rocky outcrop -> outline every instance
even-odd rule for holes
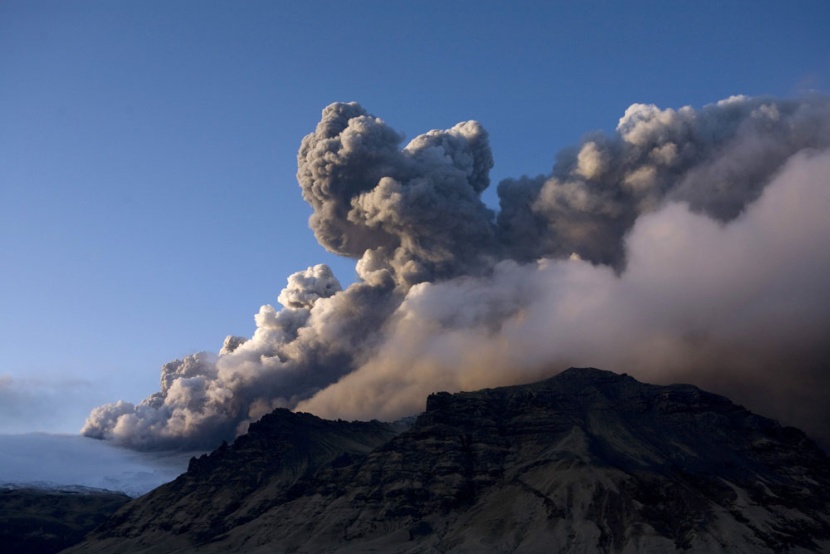
[[[801,432],[753,414],[724,398],[687,385],[657,386],[642,384],[630,377],[593,369],[572,369],[541,383],[467,393],[430,395],[426,410],[408,431],[400,433],[381,423],[326,422],[310,415],[276,411],[234,443],[192,463],[186,475],[127,506],[73,552],[732,552],[830,552],[830,464],[824,453]]]

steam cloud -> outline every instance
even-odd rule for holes
[[[353,102],[326,107],[316,130],[301,142],[297,175],[304,199],[315,209],[309,223],[320,243],[333,252],[356,259],[358,281],[344,290],[327,266],[319,265],[292,275],[278,299],[283,308],[263,306],[255,317],[257,328],[252,338],[228,337],[218,355],[198,353],[162,366],[161,390],[137,405],[121,401],[93,409],[81,433],[144,449],[210,447],[245,430],[249,422],[280,406],[331,417],[392,419],[422,410],[427,393],[529,382],[574,365],[595,365],[655,382],[687,381],[723,393],[763,413],[800,426],[830,445],[830,278],[830,100],[821,96],[794,100],[733,97],[697,110],[687,107],[676,110],[635,103],[625,112],[613,134],[589,134],[577,147],[558,153],[551,175],[505,180],[498,185],[500,209],[497,215],[481,201],[493,162],[486,131],[475,121],[418,136],[403,147],[403,136]]]

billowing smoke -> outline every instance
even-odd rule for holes
[[[496,250],[497,240],[493,212],[482,203],[480,193],[489,186],[489,171],[494,164],[486,132],[477,122],[460,123],[448,131],[432,131],[416,138],[401,150],[403,137],[355,103],[331,105],[325,109],[315,132],[304,139],[298,157],[298,177],[305,200],[315,208],[309,222],[320,243],[332,252],[360,259],[357,270],[367,283],[380,284],[390,279],[403,288],[415,283],[445,279],[481,271],[492,263],[490,256]]]
[[[92,410],[82,433],[142,448],[211,446],[244,430],[249,422],[277,407],[295,408],[328,417],[392,419],[422,410],[427,393],[527,382],[575,365],[604,367],[654,382],[688,381],[729,395],[753,409],[799,426],[830,445],[830,246],[830,100],[822,97],[794,100],[734,97],[697,110],[687,107],[676,110],[638,104],[628,108],[612,135],[590,134],[577,147],[560,152],[550,175],[501,181],[498,215],[481,201],[493,162],[485,130],[475,121],[420,136],[403,146],[403,136],[355,103],[327,106],[315,132],[303,139],[298,158],[298,178],[304,197],[315,210],[309,222],[320,243],[333,252],[357,259],[358,281],[344,290],[326,265],[293,274],[278,299],[283,308],[261,307],[252,339],[229,337],[217,356],[201,353],[162,366],[161,390],[137,405],[121,401]]]
[[[551,176],[502,182],[499,186],[502,208],[498,218],[503,240],[522,262],[545,257],[560,258],[574,253],[592,263],[609,265],[620,271],[625,267],[624,238],[641,214],[653,212],[669,201],[683,201],[694,211],[726,223],[738,217],[750,202],[755,201],[784,162],[797,152],[811,148],[825,148],[830,140],[828,125],[830,110],[826,99],[796,102],[733,97],[696,111],[689,107],[661,110],[652,105],[633,104],[620,120],[614,136],[590,136],[578,148],[560,153]]]

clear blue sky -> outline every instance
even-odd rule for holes
[[[4,0],[0,10],[0,432],[42,431],[77,432],[90,408],[119,398],[136,402],[158,389],[159,365],[198,350],[218,351],[226,334],[250,336],[260,304],[274,303],[289,274],[320,262],[330,264],[343,283],[352,281],[354,263],[325,253],[306,226],[311,209],[303,202],[295,178],[297,148],[329,102],[355,100],[408,137],[473,118],[488,129],[494,154],[493,189],[500,179],[549,171],[556,152],[594,129],[611,130],[631,102],[654,103],[661,107],[700,106],[734,94],[792,96],[811,91],[830,92],[830,5],[825,1],[655,2],[368,2],[60,1]]]

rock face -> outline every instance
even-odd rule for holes
[[[642,384],[630,377],[593,369],[571,369],[541,383],[458,394],[439,393],[429,396],[427,408],[410,429],[400,433],[386,424],[323,421],[311,415],[274,411],[233,444],[193,462],[186,475],[130,503],[72,552],[744,552],[830,552],[830,460],[804,433],[753,414],[721,397],[687,385],[657,386]]]

